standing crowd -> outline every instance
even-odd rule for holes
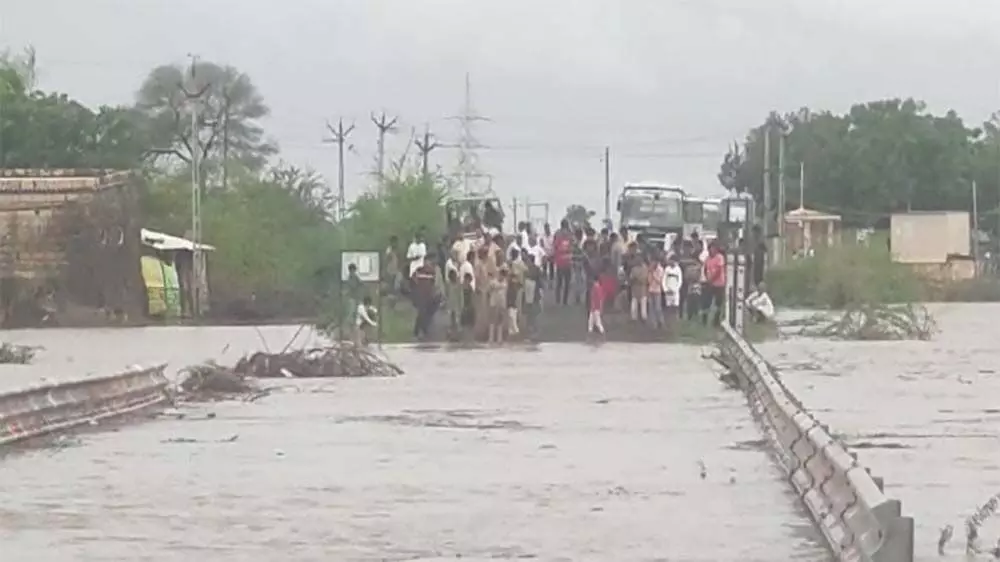
[[[630,240],[627,233],[572,226],[565,219],[554,233],[547,223],[541,233],[534,232],[528,223],[520,224],[516,235],[503,237],[495,228],[483,228],[474,236],[456,234],[429,248],[422,228],[417,231],[405,250],[393,235],[383,257],[385,291],[390,295],[409,297],[416,310],[412,336],[420,341],[430,338],[438,312],[443,311],[448,324],[448,339],[500,343],[513,338],[533,340],[539,337],[539,319],[546,306],[584,307],[588,333],[602,337],[605,332],[604,316],[615,311],[654,330],[669,329],[682,319],[719,325],[726,299],[725,252],[714,240],[705,245],[696,232],[688,239],[677,238],[665,249]],[[368,313],[370,301],[357,305],[356,324],[360,331],[376,324]]]

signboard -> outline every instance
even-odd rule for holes
[[[363,282],[377,282],[380,278],[380,265],[379,260],[380,256],[378,252],[350,252],[346,251],[341,254],[342,268],[342,281],[346,281],[349,277],[349,266],[352,264],[356,265],[358,275]]]

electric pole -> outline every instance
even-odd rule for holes
[[[384,111],[376,117],[375,113],[371,113],[371,121],[378,128],[377,147],[377,169],[378,193],[382,196],[384,187],[384,173],[385,137],[388,132],[394,131],[398,118],[396,117],[389,119]]]
[[[223,117],[222,124],[223,128],[222,135],[222,187],[224,191],[228,189],[228,161],[230,145],[229,131],[230,119],[230,96],[226,91],[223,101]]]
[[[484,147],[476,138],[474,131],[474,124],[479,121],[491,121],[488,117],[481,116],[476,113],[473,106],[471,88],[471,76],[466,72],[465,79],[465,96],[462,114],[452,118],[458,120],[460,124],[460,136],[458,145],[459,151],[459,162],[463,193],[467,195],[471,192],[472,183],[474,179],[489,176],[478,171],[477,167],[478,161],[476,150]]]
[[[429,126],[425,126],[425,129],[422,138],[418,138],[415,143],[421,155],[422,169],[423,178],[429,178],[429,154],[434,150],[440,146],[432,137],[429,130]]]
[[[976,272],[978,276],[981,267],[979,255],[979,232],[978,209],[978,197],[977,182],[974,178],[971,183],[972,193],[972,226],[973,230],[972,241],[973,256],[976,263]]]
[[[782,263],[784,258],[785,242],[784,243],[785,225],[784,215],[786,211],[786,144],[788,132],[787,124],[783,124],[780,132],[779,143],[778,166],[778,181],[777,230],[779,242],[777,246],[776,259],[777,263]]]
[[[610,226],[611,223],[611,193],[610,170],[610,147],[606,145],[604,152],[604,205],[605,223]]]
[[[202,217],[201,204],[202,200],[201,185],[201,155],[202,147],[199,128],[200,122],[201,99],[211,85],[207,82],[199,89],[189,91],[182,81],[178,86],[185,96],[191,112],[191,137],[189,142],[191,151],[191,182],[192,236],[193,248],[192,248],[194,287],[191,311],[193,317],[199,317],[202,311],[204,271],[204,257],[201,246],[202,238]],[[196,70],[198,58],[196,55],[189,55],[191,59],[190,72],[191,85],[196,88]]]
[[[322,141],[326,143],[336,143],[338,148],[338,222],[344,221],[346,212],[345,181],[345,176],[344,161],[345,157],[344,146],[347,138],[354,129],[356,125],[352,124],[346,129],[342,118],[340,118],[335,129],[328,121],[326,127],[331,136]]]
[[[769,236],[771,228],[771,145],[772,123],[769,121],[764,128],[764,155],[763,178],[763,205],[764,209],[762,230],[765,243]]]

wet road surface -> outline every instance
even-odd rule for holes
[[[31,452],[0,461],[0,481],[8,483],[0,511],[3,559],[61,561],[259,561],[494,560],[498,559],[636,561],[822,561],[829,558],[761,444],[741,394],[724,388],[707,369],[697,347],[605,345],[601,349],[553,343],[536,352],[475,351],[456,353],[394,349],[387,353],[408,371],[400,378],[323,381],[275,381],[283,390],[255,404],[227,403],[194,407],[183,420],[162,420],[80,437],[82,446]],[[93,372],[166,358],[178,366],[226,351],[229,360],[260,345],[256,332],[245,328],[182,329],[15,333],[12,342],[46,344],[48,358],[24,372]],[[271,349],[282,347],[294,328],[263,328]]]
[[[931,342],[841,342],[800,338],[758,345],[758,349],[780,369],[789,388],[833,430],[843,434],[863,463],[886,480],[886,493],[903,501],[903,512],[916,518],[915,549],[919,560],[938,560],[937,543],[940,529],[949,524],[955,526],[955,537],[948,546],[946,560],[966,560],[964,521],[994,494],[1000,493],[1000,330],[998,305],[947,304],[931,306],[942,332]],[[992,548],[1000,537],[1000,516],[987,521],[981,531],[981,545]]]

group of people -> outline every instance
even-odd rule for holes
[[[447,319],[450,339],[477,339],[498,343],[511,336],[536,337],[546,279],[542,269],[544,252],[538,238],[525,232],[513,240],[508,240],[494,228],[483,229],[475,240],[457,233],[441,242],[433,251],[429,251],[422,229],[418,231],[404,253],[399,251],[398,238],[393,236],[385,253],[385,276],[389,293],[408,295],[416,310],[413,335],[418,341],[430,337],[436,315],[443,308]]]
[[[598,337],[605,334],[604,315],[615,310],[652,329],[668,329],[681,319],[720,324],[726,300],[726,273],[725,252],[715,240],[705,244],[696,233],[687,239],[677,238],[665,249],[630,238],[627,231],[595,230],[587,226],[572,227],[565,219],[554,233],[548,224],[536,234],[528,223],[520,224],[516,235],[503,237],[495,228],[484,228],[474,237],[456,232],[429,249],[423,229],[417,230],[404,252],[397,237],[393,235],[383,257],[385,290],[389,295],[406,295],[416,309],[412,336],[420,341],[430,337],[438,311],[444,310],[450,339],[470,339],[498,343],[513,337],[538,338],[539,319],[545,306],[585,306],[588,332]],[[747,302],[755,317],[764,320],[773,316],[773,307],[761,281]],[[354,322],[359,333],[377,325],[370,302],[358,297]]]

